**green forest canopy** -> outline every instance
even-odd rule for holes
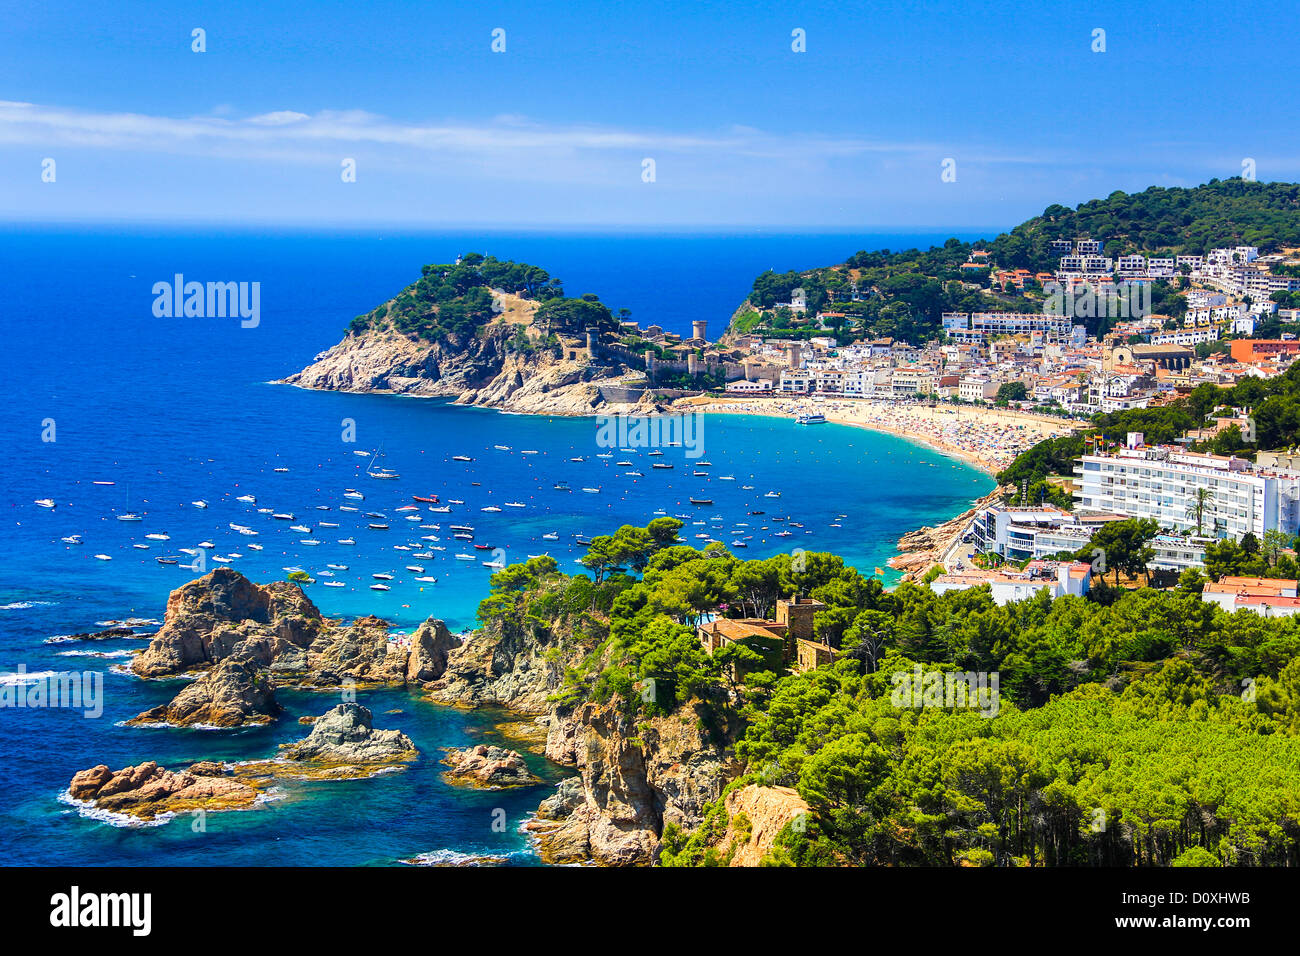
[[[711,734],[741,726],[736,750],[746,769],[737,782],[795,787],[813,809],[807,826],[785,829],[768,863],[858,865],[1295,865],[1300,863],[1300,620],[1226,612],[1201,600],[1197,589],[1102,591],[1104,599],[1038,596],[998,607],[986,587],[938,595],[921,585],[905,584],[890,592],[828,553],[740,560],[715,541],[702,550],[676,543],[677,521],[661,518],[649,528],[626,527],[599,540],[587,564],[597,577],[562,574],[552,558],[536,558],[496,573],[479,612],[484,627],[503,636],[530,630],[566,667],[556,703],[566,709],[590,700],[620,707],[630,722],[652,715],[706,713]],[[767,616],[780,596],[807,594],[828,606],[815,617],[816,633],[841,651],[840,660],[803,675],[771,670],[762,655],[737,645],[710,657],[693,632],[706,615]],[[899,708],[891,700],[891,675],[920,664],[927,670],[998,673],[1002,705],[991,719],[958,707]],[[671,825],[664,829],[662,863],[705,866],[726,861],[713,842],[728,822],[720,799],[694,833]]]

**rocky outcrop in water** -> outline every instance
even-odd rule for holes
[[[338,765],[365,765],[388,764],[413,760],[418,756],[417,747],[407,735],[397,730],[375,730],[372,712],[364,706],[351,702],[340,704],[316,719],[308,736],[295,743],[282,746],[281,756],[289,760]]]
[[[446,747],[447,755],[440,762],[450,768],[443,776],[449,783],[485,789],[499,789],[534,785],[542,781],[530,771],[523,757],[517,752],[494,746],[482,744],[460,750]]]
[[[276,702],[273,686],[267,669],[247,656],[232,656],[224,659],[201,677],[181,690],[171,702],[148,710],[127,722],[133,725],[164,724],[180,726],[232,727],[272,722],[281,710]]]
[[[450,633],[444,621],[431,618],[423,622],[411,638],[405,678],[408,683],[423,683],[437,680],[445,673],[451,652],[460,646],[460,642]]]
[[[243,653],[268,665],[286,659],[300,660],[304,652],[327,627],[317,608],[297,585],[279,581],[260,586],[232,569],[220,568],[173,591],[169,597],[163,625],[144,652],[135,657],[130,668],[141,677],[168,676],[216,663],[233,654],[241,644]]]
[[[256,802],[260,791],[246,782],[226,776],[220,765],[204,762],[183,771],[168,771],[151,761],[113,771],[103,764],[77,773],[70,783],[68,794],[73,800],[89,804],[98,809],[151,820],[161,814],[197,810],[213,811],[247,808]]]
[[[534,715],[548,714],[551,709],[550,697],[560,686],[563,675],[562,663],[546,655],[553,642],[547,632],[510,620],[499,630],[481,630],[448,654],[448,661],[440,678],[427,685],[428,697],[438,702],[470,707],[493,705],[505,707],[519,713]]]

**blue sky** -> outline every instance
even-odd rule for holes
[[[59,221],[82,219],[551,228],[960,228],[1010,226],[1058,201],[1068,203],[1154,185],[1189,185],[1240,174],[1243,158],[1253,158],[1261,181],[1300,178],[1300,129],[1294,121],[1300,42],[1290,4],[1181,2],[1044,4],[937,3],[721,3],[715,2],[379,3],[43,3],[0,7],[0,219]],[[192,29],[205,29],[207,52],[191,52]],[[341,182],[341,163],[356,160],[356,183]],[[956,182],[941,182],[941,162],[955,159]],[[794,29],[806,31],[806,53],[791,51]],[[55,183],[40,181],[45,158],[55,159]],[[490,50],[495,28],[505,30],[505,53]],[[1091,51],[1096,28],[1105,30],[1105,53]],[[655,160],[655,182],[642,181],[644,159]]]

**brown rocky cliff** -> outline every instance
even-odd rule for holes
[[[438,342],[417,339],[388,329],[349,333],[341,342],[317,355],[308,367],[283,379],[282,383],[310,389],[387,393],[453,399],[458,403],[536,414],[590,415],[603,404],[599,386],[619,383],[630,371],[619,362],[587,363],[543,347],[524,353],[511,347],[518,310],[513,307],[474,337],[449,336]],[[495,292],[498,301],[515,299]],[[526,303],[532,311],[536,311],[536,303]]]
[[[546,822],[537,828],[543,857],[556,863],[587,858],[606,865],[645,865],[655,861],[664,824],[671,822],[690,830],[700,824],[705,808],[742,769],[730,750],[731,732],[723,727],[720,741],[704,728],[710,723],[710,709],[704,702],[694,701],[669,715],[632,722],[620,712],[617,699],[607,704],[585,703],[566,716],[553,716],[546,755],[554,761],[575,766],[579,776],[562,784],[557,796],[544,801],[538,815]]]

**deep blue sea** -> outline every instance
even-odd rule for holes
[[[418,277],[420,266],[472,250],[537,264],[563,279],[569,295],[591,292],[642,322],[681,332],[702,317],[716,335],[759,272],[836,263],[855,250],[930,245],[947,237],[933,234],[685,235],[398,234],[11,226],[0,228],[0,310],[6,333],[1,378],[0,674],[104,671],[105,714],[96,720],[66,709],[0,709],[0,859],[9,864],[382,865],[421,855],[488,854],[514,866],[536,863],[518,826],[565,772],[530,756],[546,785],[502,794],[454,790],[440,781],[437,748],[493,739],[501,714],[440,708],[395,690],[361,694],[380,727],[398,727],[414,738],[424,757],[406,771],[365,781],[288,784],[276,800],[249,812],[210,814],[203,833],[181,818],[155,827],[123,827],[84,817],[57,799],[75,771],[103,762],[115,768],[149,759],[176,768],[199,758],[255,759],[306,733],[295,717],[332,707],[337,695],[283,693],[290,714],[272,728],[235,731],[124,728],[117,723],[175,695],[177,682],[143,682],[113,671],[139,642],[47,643],[50,637],[100,629],[96,622],[136,616],[161,618],[168,592],[195,574],[154,560],[209,541],[208,570],[218,556],[259,582],[302,568],[317,578],[307,593],[329,615],[378,614],[405,630],[431,615],[468,629],[491,572],[482,561],[549,553],[571,572],[583,549],[573,540],[665,514],[689,515],[683,537],[744,542],[743,558],[801,549],[835,551],[868,573],[888,559],[901,532],[948,518],[991,487],[991,480],[958,462],[890,436],[839,426],[801,428],[777,419],[715,415],[703,425],[704,477],[679,447],[600,458],[594,420],[507,415],[427,400],[310,392],[271,384],[338,340],[346,323]],[[243,329],[237,319],[154,318],[152,286],[179,273],[188,280],[261,282],[261,324]],[[464,501],[446,513],[400,512],[414,494]],[[369,480],[367,454],[380,450],[400,481]],[[476,550],[452,537],[451,524],[473,525]],[[394,573],[388,592],[370,590],[375,572]],[[364,502],[342,497],[348,487],[363,492]],[[674,470],[651,470],[652,461],[674,462]],[[278,521],[258,508],[295,516]]]

